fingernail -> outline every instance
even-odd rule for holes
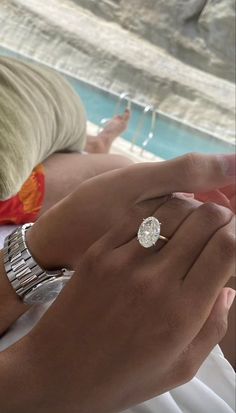
[[[181,193],[184,197],[189,198],[194,198],[194,194],[192,193]]]
[[[228,311],[230,309],[234,301],[236,293],[236,291],[232,289],[231,288],[228,292],[227,297],[227,302],[226,307],[227,305]]]
[[[225,175],[230,176],[235,176],[236,174],[236,155],[234,154],[230,155],[219,155],[220,163],[221,161],[223,171]]]

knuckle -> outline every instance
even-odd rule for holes
[[[191,179],[191,177],[195,177],[197,174],[199,170],[201,170],[203,162],[203,159],[201,155],[197,153],[193,152],[191,153],[185,154],[183,158],[184,162],[183,161],[184,169],[184,175],[188,177],[188,179]]]
[[[209,202],[202,205],[199,208],[201,214],[201,218],[204,219],[204,223],[209,226],[215,225],[217,226],[221,226],[225,224],[229,216],[228,210],[216,204],[212,203]]]
[[[94,246],[88,250],[87,255],[87,259],[92,262],[97,262],[97,260],[98,260],[101,253],[100,249],[98,248],[96,247],[98,246]]]
[[[186,204],[186,201],[177,197],[174,197],[165,203],[165,208],[166,208],[171,211],[174,211],[182,209]]]
[[[197,201],[194,199],[188,200],[177,197],[179,196],[175,196],[165,203],[165,208],[172,212],[172,211],[176,213],[177,212],[181,213],[181,212],[185,213],[185,211],[196,209],[198,206],[198,201]]]
[[[86,253],[84,259],[84,265],[91,270],[95,268],[97,268],[98,264],[102,262],[101,261],[103,255],[101,249],[101,247],[97,244],[95,245],[93,245]]]
[[[211,167],[212,175],[217,176],[222,176],[223,173],[225,176],[225,166],[219,160],[217,156],[213,156],[211,160]]]
[[[234,258],[235,254],[236,245],[235,234],[231,232],[225,228],[221,229],[223,230],[218,231],[218,232],[215,236],[215,241],[218,253],[223,258],[230,259]]]

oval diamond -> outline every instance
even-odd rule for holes
[[[139,243],[145,248],[149,248],[155,245],[158,240],[160,236],[161,225],[157,218],[153,217],[149,217],[145,219],[144,219],[142,223],[139,228],[137,236]]]

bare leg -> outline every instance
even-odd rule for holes
[[[44,202],[41,210],[41,214],[54,205],[66,196],[75,190],[79,184],[88,179],[100,174],[111,170],[125,167],[133,163],[132,161],[120,155],[95,154],[81,155],[77,153],[71,153],[67,154],[57,153],[52,155],[47,159],[43,163],[45,170],[46,189]]]
[[[130,117],[130,111],[126,110],[122,116],[115,116],[96,137],[88,136],[85,149],[89,154],[85,156],[75,153],[66,154],[60,153],[54,154],[43,162],[45,169],[46,189],[44,203],[41,210],[41,214],[51,207],[56,203],[75,190],[80,183],[92,177],[105,172],[127,166],[133,163],[129,159],[118,155],[113,155],[107,154],[114,140],[127,128]]]
[[[85,147],[85,151],[92,153],[108,153],[112,144],[114,140],[124,132],[127,128],[130,117],[130,111],[127,109],[123,115],[119,115],[114,117],[111,121],[107,123],[102,131],[96,136],[92,136],[88,135],[87,138],[87,142]]]

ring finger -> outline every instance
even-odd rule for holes
[[[200,202],[192,198],[186,198],[179,194],[174,196],[169,200],[156,209],[155,213],[151,215],[156,217],[161,224],[161,235],[169,239],[173,236],[177,229],[190,214],[202,204]],[[154,253],[159,250],[165,245],[165,241],[159,239],[156,245],[150,248],[146,248],[142,247],[138,240],[136,236],[130,243],[129,246],[129,257],[142,258],[149,255]],[[137,223],[137,232],[139,225],[143,222]]]

